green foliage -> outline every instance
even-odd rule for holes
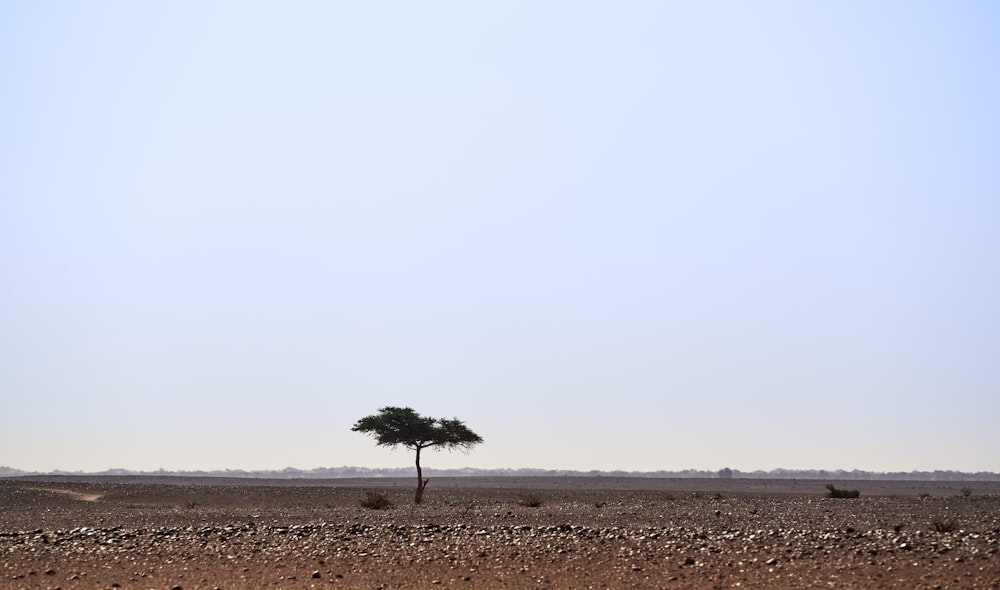
[[[833,484],[828,484],[826,487],[828,491],[826,495],[830,498],[857,498],[861,495],[858,490],[844,490],[835,488]]]
[[[378,414],[365,417],[357,421],[352,430],[374,436],[378,446],[392,446],[401,445],[414,449],[433,447],[449,449],[468,449],[484,441],[480,436],[472,431],[459,419],[436,419],[419,415],[412,408],[382,407]]]

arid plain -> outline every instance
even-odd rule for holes
[[[432,478],[422,505],[411,503],[415,479],[325,480],[251,480],[118,477],[37,477],[0,480],[0,588],[90,589],[385,588],[1000,588],[1000,483],[957,482],[675,479],[599,477]],[[359,504],[368,490],[384,495],[395,504],[388,510],[371,510]],[[825,498],[827,483],[861,492],[858,499]]]

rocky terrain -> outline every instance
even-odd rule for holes
[[[573,478],[460,478],[432,480],[423,505],[413,506],[411,480],[224,480],[218,479],[42,477],[0,480],[0,588],[136,588],[140,589],[289,588],[1000,588],[1000,483],[834,482],[838,487],[860,490],[858,499],[826,498],[825,481],[688,480],[595,477]],[[376,511],[359,505],[368,491],[386,497],[395,507]]]

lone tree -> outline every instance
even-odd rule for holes
[[[429,480],[422,477],[420,458],[422,449],[432,447],[436,449],[457,449],[467,450],[484,441],[481,437],[472,431],[459,419],[438,419],[421,416],[409,407],[381,407],[378,414],[365,417],[357,421],[351,430],[371,435],[376,438],[377,445],[391,447],[401,445],[415,450],[418,483],[415,498],[415,504],[421,503],[423,493]]]

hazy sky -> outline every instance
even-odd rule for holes
[[[424,465],[626,470],[819,468],[1000,470],[1000,4],[984,2],[241,2],[3,2],[0,16],[0,464],[29,470],[188,469],[411,465],[411,453],[387,451],[349,428],[384,405],[410,406],[430,416],[460,417],[486,441],[470,454],[429,454]]]

